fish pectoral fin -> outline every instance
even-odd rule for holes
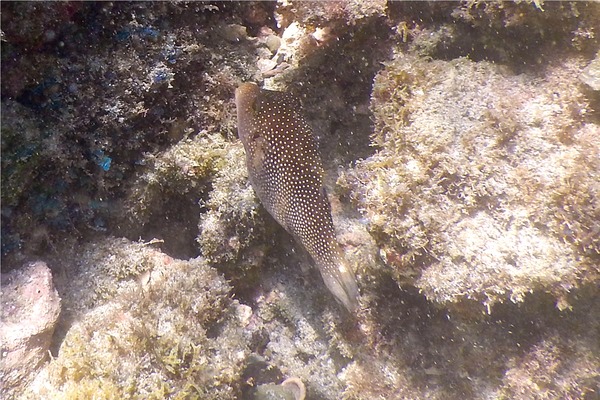
[[[263,136],[257,136],[253,138],[253,150],[251,158],[252,168],[257,171],[263,170],[267,149],[267,144]]]

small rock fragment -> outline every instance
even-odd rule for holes
[[[263,74],[267,73],[277,67],[277,61],[272,59],[262,59],[258,60],[257,65],[259,69]]]
[[[281,40],[278,36],[274,35],[269,35],[266,39],[265,43],[266,45],[273,54],[275,54],[278,50],[281,45]]]
[[[247,37],[246,27],[236,24],[229,24],[224,26],[219,30],[219,34],[226,40],[230,42],[235,43],[239,42]]]
[[[257,387],[254,397],[255,400],[305,400],[306,396],[306,389],[304,383],[298,378],[293,377],[287,379],[279,385],[271,384],[264,384]]]
[[[583,83],[587,85],[595,91],[600,91],[600,53],[598,53],[593,61],[584,69],[579,78]]]
[[[304,384],[299,378],[293,377],[287,379],[283,382],[282,382],[281,386],[285,388],[290,392],[294,394],[295,400],[304,400],[306,396],[306,389]]]

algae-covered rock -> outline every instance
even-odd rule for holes
[[[316,26],[323,25],[347,24],[354,25],[361,22],[362,19],[374,16],[381,16],[385,15],[386,9],[386,1],[382,0],[353,0],[334,2],[311,2],[288,0],[280,0],[276,11],[278,19],[278,23],[285,28],[293,22],[299,22],[304,25],[312,25]]]
[[[376,76],[371,107],[375,118],[374,142],[380,150],[373,156],[359,163],[343,182],[350,182],[355,197],[381,247],[381,255],[399,283],[409,282],[422,290],[430,300],[443,303],[474,299],[489,306],[497,301],[522,301],[527,292],[539,290],[553,293],[562,309],[568,306],[562,299],[573,289],[584,283],[598,282],[599,220],[600,149],[596,140],[600,133],[600,125],[586,118],[588,105],[575,79],[584,65],[579,59],[565,60],[563,65],[547,67],[545,76],[515,75],[497,65],[460,59],[449,61],[428,61],[399,55]]]
[[[233,134],[233,104],[228,108],[232,92],[239,82],[252,76],[256,70],[246,42],[232,43],[218,35],[216,27],[239,22],[232,14],[242,12],[245,6],[159,3],[143,5],[132,3],[35,4],[6,2],[1,4],[3,25],[2,50],[2,160],[3,235],[10,239],[3,243],[3,261],[42,254],[75,232],[81,237],[107,231],[136,240],[140,237],[149,240],[155,237],[165,240],[166,252],[182,258],[198,256],[195,243],[199,199],[207,198],[221,140]],[[193,213],[195,221],[190,230],[186,224]]]
[[[159,239],[164,241],[164,248],[168,253],[182,258],[196,256],[198,251],[194,240],[197,234],[197,224],[205,202],[212,188],[211,183],[225,166],[229,151],[230,145],[220,134],[215,134],[184,139],[164,151],[154,155],[149,154],[143,161],[143,167],[133,179],[124,202],[119,211],[121,218],[117,226],[118,232],[129,238]]]
[[[139,284],[140,276],[151,274],[153,270],[160,268],[165,264],[169,264],[173,259],[154,247],[160,245],[162,241],[132,242],[124,238],[109,237],[90,242],[84,245],[71,248],[65,247],[61,258],[55,262],[60,265],[62,271],[67,271],[71,275],[76,275],[77,279],[61,275],[57,276],[57,284],[64,295],[65,312],[75,320],[78,316],[106,303],[113,300],[123,288],[135,289]]]
[[[579,296],[572,297],[573,311],[557,310],[550,295],[531,295],[521,304],[506,303],[495,306],[492,315],[468,313],[463,310],[453,311],[436,308],[422,296],[410,291],[397,292],[398,300],[388,299],[387,303],[371,306],[369,319],[363,323],[363,331],[368,334],[357,350],[358,354],[340,375],[345,384],[344,399],[386,398],[395,399],[456,399],[463,398],[486,399],[524,398],[535,399],[561,399],[565,398],[592,399],[596,396],[600,374],[597,367],[600,363],[599,310],[592,305],[598,302],[598,288],[587,287],[579,290]]]
[[[264,216],[259,213],[259,206],[255,195],[248,183],[247,172],[243,160],[244,155],[241,143],[229,145],[220,170],[215,177],[209,197],[204,204],[206,211],[201,217],[199,225],[199,234],[197,241],[204,257],[213,265],[217,266],[238,284],[234,285],[242,290],[256,284],[256,268],[262,264],[266,246],[264,242],[266,235],[264,225]],[[254,274],[254,279],[247,279]]]
[[[597,50],[599,41],[595,31],[600,12],[598,6],[592,2],[546,2],[535,0],[513,1],[492,0],[486,1],[436,2],[389,2],[389,15],[398,24],[396,28],[408,46],[424,56],[448,60],[461,57],[468,57],[475,61],[493,61],[509,66],[516,71],[524,72],[537,65],[543,65],[553,61],[559,53],[574,51],[587,56],[593,55]]]
[[[212,398],[219,399],[236,398],[240,387],[240,377],[247,350],[243,339],[237,310],[239,306],[229,298],[231,288],[217,272],[200,260],[183,261],[174,259],[148,245],[132,243],[125,240],[111,240],[98,243],[97,253],[83,252],[78,273],[73,279],[81,282],[77,292],[73,292],[64,305],[72,308],[74,323],[69,328],[56,357],[32,385],[24,398],[74,399],[92,397],[101,399],[134,397],[139,398]],[[100,289],[92,275],[101,278],[110,296],[87,307],[78,306],[74,304],[85,291],[92,293]]]
[[[584,399],[593,398],[598,395],[598,376],[597,369],[600,364],[599,349],[597,343],[582,341],[565,337],[551,332],[522,356],[518,356],[509,361],[509,368],[505,373],[502,380],[503,384],[499,394],[500,398],[517,398],[525,394],[529,395],[534,394],[538,398],[563,398]]]

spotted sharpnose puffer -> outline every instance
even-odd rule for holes
[[[310,126],[302,116],[298,99],[289,93],[263,90],[253,83],[244,83],[235,90],[235,100],[237,111],[238,134],[245,148],[247,167],[250,181],[261,202],[278,223],[296,238],[306,249],[314,260],[330,292],[351,312],[358,306],[358,290],[354,274],[348,266],[336,240],[331,214],[331,208],[323,184],[324,170]]]

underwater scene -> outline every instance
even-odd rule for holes
[[[600,399],[600,2],[524,0],[494,1],[281,0],[277,1],[107,2],[1,2],[1,249],[0,398],[5,399],[245,399],[254,400],[415,399]]]

